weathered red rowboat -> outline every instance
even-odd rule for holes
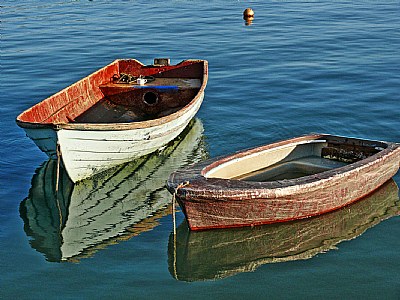
[[[153,65],[147,66],[133,59],[115,61],[21,113],[17,118],[17,123],[36,144],[44,152],[51,158],[61,157],[66,170],[72,181],[76,182],[104,170],[158,150],[174,139],[182,132],[201,106],[208,77],[208,62],[203,60],[187,60],[175,65],[169,65],[169,59],[155,59]]]
[[[171,174],[167,183],[169,191],[175,194],[178,202],[182,208],[191,230],[196,230],[249,226],[287,221],[315,216],[335,210],[360,199],[375,190],[398,172],[400,161],[400,144],[351,138],[322,134],[315,134],[282,141],[248,150],[221,158],[212,159]]]
[[[261,226],[223,229],[217,230],[190,231],[185,221],[176,229],[176,235],[171,233],[168,246],[168,255],[169,271],[175,279],[185,281],[194,281],[215,280],[234,275],[241,272],[251,272],[265,264],[302,260],[311,258],[318,254],[327,252],[332,249],[338,249],[336,244],[356,238],[372,227],[389,218],[400,215],[399,189],[394,180],[390,180],[362,200],[338,210],[317,217],[289,222],[272,224]]]

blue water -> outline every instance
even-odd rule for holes
[[[189,57],[209,60],[209,80],[203,105],[198,114],[204,128],[203,137],[209,156],[213,157],[241,149],[311,132],[320,132],[400,142],[399,88],[400,83],[400,6],[398,1],[105,1],[4,1],[1,5],[1,64],[0,215],[0,298],[32,299],[75,298],[178,299],[183,298],[204,299],[258,299],[338,299],[400,299],[400,217],[392,217],[372,227],[356,238],[336,245],[337,249],[318,254],[311,259],[260,265],[254,272],[240,272],[219,280],[186,282],[175,279],[169,268],[168,243],[173,227],[171,215],[167,213],[150,229],[134,235],[123,233],[102,243],[93,242],[95,249],[69,262],[60,263],[49,260],[49,249],[58,245],[46,245],[28,229],[20,212],[20,203],[28,197],[32,188],[35,171],[47,159],[15,124],[15,118],[20,112],[117,58],[135,58],[149,65],[154,57],[170,57],[174,64]],[[249,5],[255,12],[255,18],[251,26],[245,26],[241,13]],[[183,213],[177,212],[178,226],[183,220]],[[400,185],[399,172],[394,179]],[[46,230],[38,220],[38,228]],[[147,198],[134,201],[152,201]],[[32,210],[40,216],[43,212]]]

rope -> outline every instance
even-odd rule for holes
[[[176,200],[176,196],[178,192],[179,189],[184,187],[190,184],[189,181],[187,181],[180,183],[175,189],[172,198],[172,206],[173,226],[173,232],[174,252],[174,259],[173,263],[174,269],[174,278],[178,279],[177,278],[177,274],[176,261],[177,261],[176,254],[176,221],[175,212]]]
[[[62,227],[63,223],[63,218],[60,204],[58,196],[58,192],[56,195],[56,201],[59,214],[59,233],[61,234]]]
[[[60,227],[59,229],[61,233],[63,218],[59,201],[58,197],[58,193],[60,176],[60,169],[61,151],[60,145],[58,142],[56,148],[57,159],[57,163],[56,180],[56,201],[59,214]]]
[[[175,212],[176,200],[176,196],[178,192],[179,189],[184,187],[190,184],[188,183],[190,182],[186,181],[181,183],[175,188],[172,198],[172,209],[173,221],[174,229],[173,227],[174,236],[176,236],[176,223]]]
[[[56,192],[58,192],[59,184],[60,165],[61,153],[60,145],[58,142],[56,146],[57,163],[56,182]]]
[[[119,74],[121,75],[114,74],[111,79],[112,82],[115,83],[126,83],[124,84],[136,83],[136,82],[138,78],[142,78],[147,80],[147,82],[151,82],[155,80],[155,77],[151,76],[141,76],[143,75],[138,76],[134,76],[130,74],[122,73]]]

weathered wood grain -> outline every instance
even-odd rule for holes
[[[289,221],[319,215],[340,208],[358,200],[372,192],[396,174],[399,168],[400,158],[400,144],[344,138],[328,135],[311,135],[279,142],[273,144],[244,151],[226,157],[213,159],[193,167],[179,171],[171,175],[168,181],[169,190],[173,193],[180,183],[188,181],[189,184],[177,189],[177,198],[192,230],[249,226]],[[246,157],[260,152],[295,143],[299,144],[321,139],[326,140],[330,147],[337,142],[345,148],[351,145],[356,153],[358,144],[365,154],[365,147],[370,147],[370,156],[348,165],[316,174],[293,179],[263,182],[255,182],[223,178],[207,178],[206,173],[212,173],[213,169],[237,162]]]
[[[177,280],[191,281],[214,280],[234,275],[241,272],[250,272],[264,264],[284,262],[288,261],[308,259],[316,255],[336,248],[340,242],[354,239],[370,228],[389,218],[400,214],[399,190],[395,182],[391,179],[363,200],[336,211],[313,218],[283,223],[252,227],[225,229],[210,231],[190,231],[185,221],[177,228],[175,240],[172,232],[170,236],[168,249],[169,259],[169,271]]]

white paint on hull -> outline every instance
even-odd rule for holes
[[[54,160],[50,160],[44,164],[34,176],[28,198],[23,201],[25,226],[29,227],[29,235],[35,242],[33,247],[44,254],[52,261],[78,261],[82,257],[90,256],[96,249],[100,249],[120,238],[124,241],[131,236],[150,230],[156,225],[159,218],[165,214],[171,213],[169,209],[165,210],[171,202],[168,192],[165,188],[165,180],[172,170],[176,170],[201,160],[205,157],[205,149],[202,140],[203,126],[200,120],[195,120],[191,125],[190,129],[181,139],[174,142],[158,155],[152,155],[121,166],[97,176],[72,184],[66,177],[64,170],[60,169],[60,189],[55,199],[55,180],[54,176],[57,164]],[[53,220],[56,215],[58,220]]]
[[[183,115],[166,123],[152,127],[126,130],[106,131],[78,130],[62,129],[57,131],[58,141],[60,145],[64,166],[72,181],[76,182],[114,166],[124,163],[153,152],[161,148],[177,137],[184,129],[195,115],[200,107],[204,96],[202,93],[192,107]]]
[[[167,177],[172,170],[178,169],[186,165],[188,161],[197,162],[202,158],[196,150],[199,145],[203,129],[201,122],[197,122],[188,134],[167,159],[157,156],[153,156],[148,160],[137,170],[132,171],[129,166],[110,178],[106,176],[99,179],[90,179],[82,181],[76,184],[72,192],[67,221],[61,234],[63,242],[60,248],[64,260],[80,254],[86,249],[120,235],[128,228],[168,206],[171,201],[167,190],[163,189]],[[149,198],[151,193],[152,201],[144,201]]]

